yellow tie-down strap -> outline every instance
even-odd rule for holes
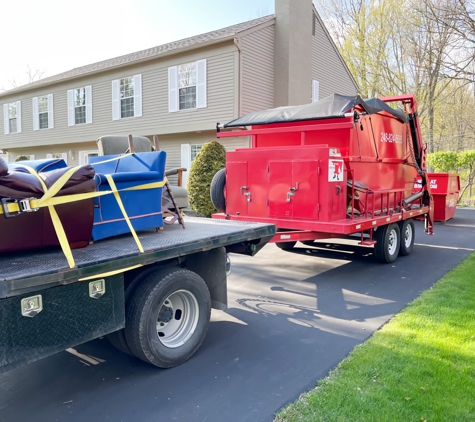
[[[119,193],[123,191],[152,189],[162,187],[167,183],[166,176],[163,181],[149,183],[118,190],[113,180],[112,175],[104,175],[109,183],[111,190],[68,195],[59,197],[55,196],[62,188],[76,171],[81,167],[79,166],[73,167],[66,172],[48,189],[43,180],[32,167],[24,165],[17,165],[26,169],[39,180],[44,191],[44,195],[41,198],[35,199],[18,200],[21,201],[29,201],[29,207],[33,210],[44,207],[48,208],[57,237],[63,252],[70,268],[75,268],[75,262],[64,229],[54,206],[111,194],[114,194],[120,209],[138,246],[139,251],[143,254],[144,250],[126,212]],[[5,204],[9,213],[15,214],[21,212],[22,210],[17,202]],[[135,268],[136,266],[114,271],[110,273],[101,274],[81,279],[83,280],[111,275],[126,271]],[[128,154],[119,157],[101,162],[102,163],[117,160],[132,154]],[[2,207],[0,207],[0,215],[4,213]]]

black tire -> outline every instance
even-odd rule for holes
[[[412,251],[414,246],[415,236],[415,228],[414,223],[412,219],[407,219],[400,223],[400,227],[401,239],[400,244],[399,255],[404,256],[409,255]]]
[[[226,169],[220,169],[214,176],[211,182],[210,187],[210,192],[211,200],[214,206],[218,212],[222,213],[226,213],[226,206],[224,192],[225,187],[226,183]]]
[[[146,362],[162,368],[168,368],[176,366],[184,362],[192,356],[200,346],[206,335],[209,325],[211,309],[211,299],[206,283],[199,275],[189,270],[178,268],[167,268],[154,271],[133,292],[126,314],[125,336],[131,351],[138,357]]]
[[[108,340],[115,348],[124,353],[133,356],[135,356],[128,345],[125,335],[125,329],[121,329],[107,335]],[[125,309],[127,309],[130,298],[134,290],[137,286],[140,283],[151,273],[157,270],[156,268],[148,268],[137,275],[128,285],[125,290],[124,295]]]
[[[289,242],[277,242],[275,243],[277,247],[281,249],[286,251],[291,250],[293,249],[297,242],[296,241],[293,241]]]
[[[388,225],[382,226],[377,229],[375,233],[374,238],[377,242],[374,246],[374,252],[376,260],[380,262],[387,263],[391,263],[395,261],[399,253],[400,245],[400,231],[398,223],[393,223]]]

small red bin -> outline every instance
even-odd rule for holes
[[[430,188],[434,201],[434,217],[435,221],[447,221],[455,216],[456,207],[460,190],[460,180],[459,175],[447,173],[428,173],[428,177],[430,181]],[[414,191],[416,192],[420,190],[420,180],[414,185]]]

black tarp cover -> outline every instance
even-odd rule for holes
[[[348,112],[356,106],[360,106],[369,114],[374,114],[383,111],[387,112],[394,116],[402,122],[406,122],[406,116],[402,110],[392,108],[378,98],[364,100],[359,96],[346,96],[338,94],[334,94],[317,102],[299,106],[287,106],[250,113],[244,116],[234,120],[224,125],[224,127],[232,127],[291,122],[303,121],[323,119],[343,117]]]

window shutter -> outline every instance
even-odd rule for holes
[[[187,171],[182,173],[182,186],[186,188],[187,186],[187,181],[191,165],[191,148],[190,144],[181,144],[181,167],[188,169],[187,170]]]
[[[197,108],[203,108],[207,107],[207,63],[206,59],[197,61],[197,95],[196,104]]]
[[[54,124],[53,105],[53,94],[48,94],[48,128],[54,128]]]
[[[319,81],[315,80],[312,80],[312,102],[317,102],[319,99]]]
[[[85,89],[85,94],[86,106],[85,104],[86,112],[86,124],[88,124],[92,123],[92,86],[86,86]]]
[[[140,74],[134,76],[134,117],[141,117],[142,115],[142,75]]]
[[[38,101],[38,97],[34,97],[32,100],[33,116],[33,130],[39,130],[39,116]]]
[[[75,124],[75,114],[74,105],[73,90],[68,90],[67,92],[67,96],[68,116],[68,126],[74,126]]]
[[[35,160],[35,156],[36,155],[33,154],[29,155],[29,160]]]
[[[20,133],[21,131],[21,101],[17,101],[16,104],[16,129],[17,133]]]
[[[169,98],[169,112],[178,112],[178,85],[177,66],[172,67],[168,68],[168,76]]]
[[[9,109],[8,104],[4,104],[3,106],[4,120],[4,133],[5,135],[9,134]]]
[[[53,154],[46,154],[46,158],[48,159],[52,159],[53,158]]]
[[[62,158],[67,165],[68,163],[68,153],[64,152],[62,153],[61,154]]]
[[[117,79],[112,81],[112,116],[113,120],[119,120],[121,115],[120,110],[120,80]]]

